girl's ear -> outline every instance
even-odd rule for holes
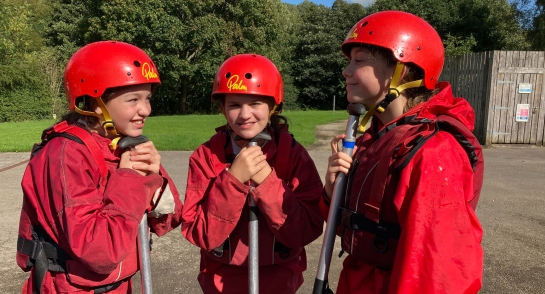
[[[102,110],[99,106],[96,100],[97,99],[91,99],[90,103],[91,107],[91,110],[96,113],[100,115],[102,114]]]
[[[403,67],[400,78],[400,81],[403,81],[405,76],[408,71],[407,65],[405,64],[403,64]]]

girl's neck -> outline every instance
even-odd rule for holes
[[[231,138],[233,143],[237,145],[238,147],[242,148],[247,147],[250,141],[250,139],[246,139],[241,137],[236,134],[231,130],[229,130],[229,134]],[[262,147],[266,142],[266,140],[258,140],[257,143],[257,145]],[[265,130],[265,132],[269,133],[268,130]]]
[[[407,99],[403,92],[402,94],[390,103],[386,109],[384,113],[379,113],[375,114],[379,119],[382,123],[384,125],[386,125],[393,121],[402,115],[403,115],[404,111],[404,107],[407,101]]]

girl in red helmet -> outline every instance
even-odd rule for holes
[[[226,60],[217,71],[213,86],[212,99],[218,102],[228,124],[217,129],[217,133],[195,151],[190,158],[186,195],[182,217],[182,232],[189,241],[201,248],[201,264],[198,280],[204,293],[249,293],[248,268],[248,197],[252,197],[258,209],[259,239],[259,293],[295,293],[303,282],[303,273],[307,265],[304,247],[322,234],[323,220],[319,211],[319,197],[322,183],[313,161],[307,152],[289,133],[285,118],[279,115],[283,100],[283,85],[281,76],[275,65],[267,57],[251,54],[240,54]],[[263,131],[271,136],[271,140],[259,140],[258,146],[248,147],[248,142]]]
[[[155,65],[147,54],[135,46],[123,42],[105,41],[86,45],[72,56],[66,67],[64,82],[71,112],[64,116],[59,123],[44,132],[42,144],[36,145],[22,180],[24,196],[19,228],[17,263],[24,271],[31,271],[22,293],[132,293],[131,278],[138,270],[137,240],[138,224],[147,210],[152,231],[161,236],[180,224],[182,207],[176,187],[161,165],[161,157],[151,141],[138,145],[131,150],[117,148],[119,138],[139,136],[151,111],[150,100],[152,91],[160,82]]]
[[[465,99],[454,97],[449,83],[437,83],[444,61],[443,44],[437,32],[424,20],[412,14],[396,11],[383,11],[364,17],[350,30],[341,48],[350,61],[342,73],[346,81],[348,102],[364,104],[368,111],[362,118],[362,127],[371,119],[371,126],[357,140],[353,157],[338,151],[337,143],[346,135],[336,136],[332,141],[332,148],[321,201],[322,215],[327,216],[334,183],[339,172],[347,174],[346,194],[341,202],[338,231],[342,241],[342,252],[348,254],[344,261],[336,293],[476,293],[480,290],[483,269],[482,228],[475,213],[483,176],[483,163],[480,145],[471,133],[474,123],[474,111]]]

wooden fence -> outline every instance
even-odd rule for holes
[[[474,133],[482,144],[531,144],[544,147],[545,139],[544,133],[545,119],[545,51],[490,51],[480,53],[474,53],[455,58],[447,56],[440,80],[445,80],[451,83],[455,95],[466,98],[475,110],[476,119]]]

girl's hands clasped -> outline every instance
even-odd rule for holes
[[[335,181],[338,173],[341,172],[347,175],[353,161],[351,157],[343,152],[339,152],[338,147],[338,142],[345,138],[346,134],[342,134],[334,137],[331,142],[331,146],[332,154],[328,160],[328,166],[325,178],[325,183],[324,188],[327,195],[330,199],[332,194],[334,186]],[[357,147],[355,147],[353,151],[355,153]]]
[[[119,167],[122,168],[129,168],[135,170],[141,174],[145,176],[149,174],[159,174],[160,169],[161,157],[154,145],[152,141],[147,142],[143,143],[136,146],[130,150],[125,151],[121,156]]]
[[[237,178],[240,182],[245,183],[251,180],[258,185],[269,175],[272,170],[267,161],[266,162],[266,157],[259,146],[244,147],[237,156],[228,171],[230,173]]]

